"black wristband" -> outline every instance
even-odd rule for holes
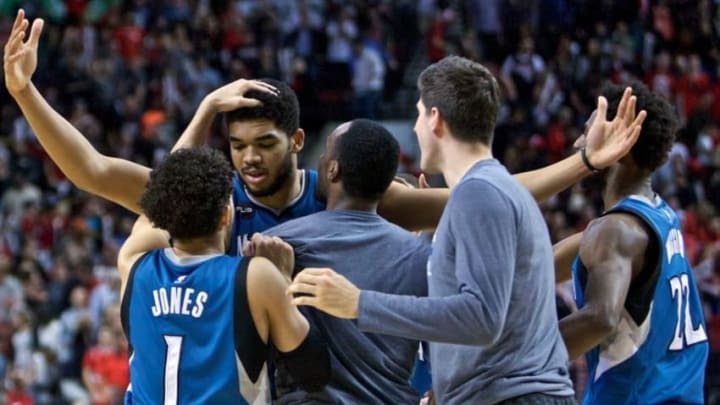
[[[587,168],[593,173],[595,173],[599,172],[599,169],[595,168],[590,162],[587,156],[586,148],[584,147],[583,147],[580,152],[582,161]]]

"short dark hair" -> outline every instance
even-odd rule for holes
[[[608,104],[607,118],[611,119],[616,115],[620,100],[626,87],[630,86],[636,99],[636,111],[646,110],[647,114],[637,141],[631,150],[631,155],[638,167],[648,172],[652,172],[664,163],[674,142],[679,123],[676,113],[670,103],[660,95],[652,92],[646,85],[638,81],[632,81],[625,85],[606,84],[602,91],[602,95],[606,97]]]
[[[150,177],[140,201],[140,205],[145,214],[154,225],[169,232],[173,238],[182,240],[210,236],[217,230],[223,211],[228,203],[233,189],[232,167],[221,152],[207,147],[180,149],[170,154],[150,173]]]
[[[497,81],[489,70],[482,65],[465,58],[454,56],[449,56],[427,67],[420,75],[417,82],[420,93],[420,97],[428,114],[432,107],[437,108],[451,131],[454,137],[465,142],[481,142],[487,145],[491,144],[500,104],[499,89]]]
[[[389,186],[394,177],[398,167],[400,150],[398,142],[388,130],[378,123],[365,119],[357,119],[352,121],[347,131],[340,135],[335,145],[334,155],[337,160],[344,190],[349,196],[363,198],[369,200],[379,199]]]
[[[262,105],[257,107],[243,108],[239,108],[225,113],[225,120],[228,125],[233,122],[263,119],[269,120],[279,129],[280,129],[288,135],[292,135],[299,129],[299,103],[296,94],[286,83],[274,79],[264,78],[259,80],[275,87],[279,91],[277,96],[266,92],[255,90],[248,91],[245,96],[249,98],[253,98],[261,101]]]

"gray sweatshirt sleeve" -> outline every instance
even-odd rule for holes
[[[459,184],[445,210],[449,210],[448,242],[440,241],[436,243],[450,243],[455,249],[454,269],[432,269],[432,273],[454,271],[457,282],[457,294],[437,297],[414,297],[394,295],[364,290],[359,298],[358,325],[364,331],[421,340],[460,344],[489,344],[497,340],[503,329],[510,298],[512,282],[514,276],[517,240],[516,212],[508,196],[489,182],[479,179],[469,179]]]

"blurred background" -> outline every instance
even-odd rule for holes
[[[412,129],[415,120],[416,78],[423,68],[447,55],[458,54],[484,63],[500,80],[504,96],[493,151],[513,173],[539,168],[567,156],[594,107],[599,88],[607,81],[620,83],[634,76],[674,104],[683,125],[669,158],[653,179],[656,190],[678,211],[683,223],[686,253],[693,264],[704,301],[713,356],[708,363],[707,403],[720,403],[720,239],[720,53],[717,40],[720,27],[720,0],[160,0],[156,1],[78,0],[0,0],[0,41],[6,41],[16,9],[23,6],[30,18],[44,17],[48,23],[41,41],[38,70],[33,79],[44,96],[102,152],[152,166],[167,153],[209,91],[238,78],[272,77],[289,82],[301,103],[301,122],[308,135],[301,166],[314,169],[325,135],[338,123],[357,116],[380,120],[397,136],[403,147],[401,171],[417,175],[418,149]],[[135,219],[128,211],[73,188],[40,147],[21,113],[2,85],[0,89],[0,402],[21,404],[118,403],[128,381],[127,346],[119,323],[119,280],[114,268],[117,251]],[[554,241],[581,230],[599,214],[601,201],[597,181],[591,178],[541,205]],[[227,149],[221,121],[216,119],[211,144]],[[585,367],[580,359],[573,364],[579,398],[582,394]],[[568,288],[558,286],[558,304],[564,307],[571,299]]]

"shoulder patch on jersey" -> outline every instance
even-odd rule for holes
[[[238,203],[236,207],[235,206],[236,215],[237,215],[242,218],[249,218],[253,216],[255,212],[255,208],[251,204],[247,203]]]

